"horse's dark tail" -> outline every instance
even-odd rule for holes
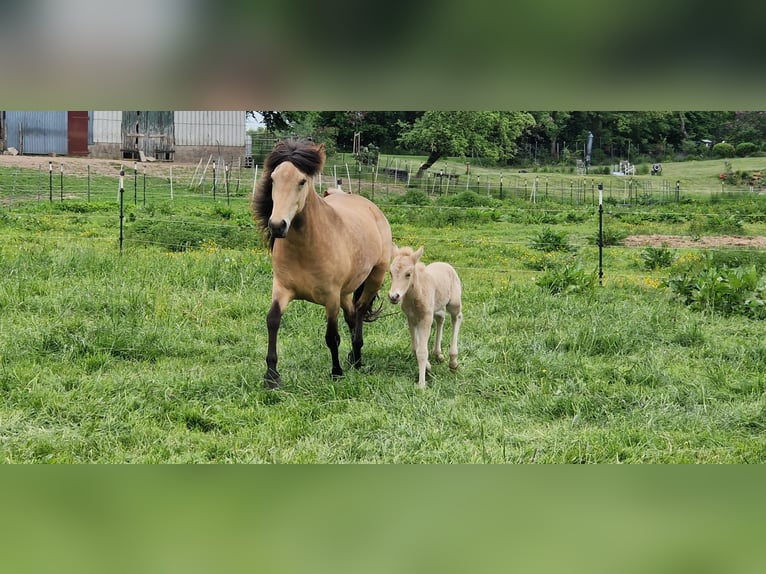
[[[376,294],[364,314],[363,321],[368,323],[373,322],[379,318],[382,312],[384,302],[376,292]],[[366,283],[362,283],[355,291],[353,297],[353,301],[355,305],[361,296]]]

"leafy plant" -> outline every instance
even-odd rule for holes
[[[737,156],[742,157],[746,157],[753,154],[758,151],[758,146],[751,142],[742,142],[736,145],[735,151]]]
[[[568,236],[566,232],[553,230],[552,228],[545,228],[529,241],[529,246],[534,249],[547,252],[562,251],[570,251],[573,249],[568,240]]]
[[[666,283],[676,297],[693,310],[713,312],[726,315],[742,315],[759,319],[766,318],[766,278],[760,275],[755,266],[728,268],[706,267],[700,270],[681,273],[670,277]]]
[[[664,245],[661,247],[648,247],[641,252],[640,256],[643,262],[644,268],[648,270],[653,270],[670,267],[675,259],[674,253]]]
[[[597,275],[595,271],[591,272],[586,271],[578,261],[574,263],[568,263],[558,266],[549,267],[536,281],[536,285],[547,290],[552,294],[566,294],[584,292],[592,290],[596,284],[597,279]]]
[[[734,214],[725,215],[711,214],[712,215],[699,216],[692,221],[689,226],[689,232],[693,235],[701,235],[706,233],[717,234],[731,234],[735,235],[744,233],[743,222],[739,216]]]
[[[712,149],[713,154],[717,157],[725,157],[727,158],[734,157],[735,153],[735,149],[733,145],[725,142],[721,142],[714,145]]]
[[[609,227],[604,227],[602,231],[602,239],[604,247],[621,245],[626,236],[626,232],[616,227],[611,226]],[[597,232],[588,237],[588,243],[592,245],[598,245],[599,241],[599,234]]]

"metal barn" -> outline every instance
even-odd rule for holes
[[[108,159],[146,159],[162,161],[195,162],[206,156],[224,157],[231,161],[246,154],[246,128],[244,111],[97,111],[83,112],[61,111],[3,112],[4,118],[0,137],[4,137],[3,148],[13,147],[23,154],[54,155],[76,155]]]

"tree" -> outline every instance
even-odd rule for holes
[[[528,112],[486,111],[427,111],[410,125],[402,125],[402,131],[398,141],[407,149],[429,153],[428,159],[418,169],[417,177],[421,177],[441,156],[478,156],[494,161],[509,161],[516,155],[516,141],[526,129],[534,125],[534,119]]]
[[[262,117],[267,130],[273,133],[289,133],[299,127],[304,128],[300,131],[305,131],[306,126],[313,127],[316,123],[319,116],[319,112],[300,111],[257,111]],[[247,114],[254,115],[254,112],[247,111]]]

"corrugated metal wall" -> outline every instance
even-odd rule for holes
[[[7,142],[8,147],[15,147],[22,154],[55,154],[66,155],[68,151],[68,124],[66,111],[25,111],[17,112],[10,111],[6,112]]]
[[[218,145],[225,146],[245,146],[245,111],[175,111],[175,142],[177,146],[214,146]]]
[[[91,143],[121,144],[122,135],[121,131],[122,127],[122,111],[94,111],[92,114],[92,127],[93,137]]]

